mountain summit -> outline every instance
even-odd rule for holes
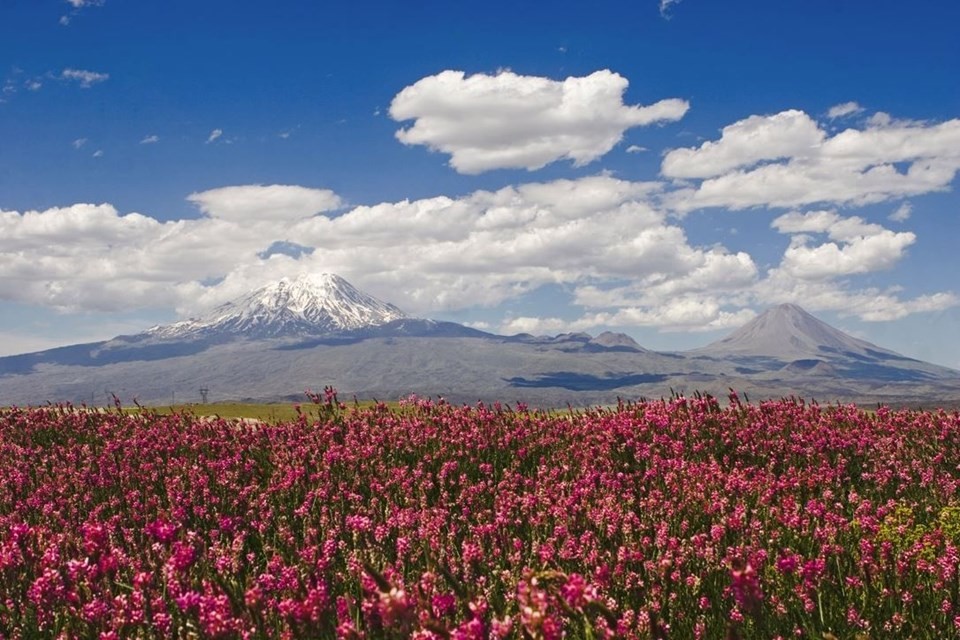
[[[822,357],[833,354],[873,357],[897,354],[851,336],[825,323],[795,304],[782,304],[771,308],[728,336],[693,352],[715,356],[764,356],[789,361],[800,359]]]
[[[177,339],[222,336],[240,336],[257,339],[278,337],[319,335],[377,326],[408,317],[400,309],[360,291],[336,274],[305,274],[293,279],[284,278],[220,306],[204,317],[152,328],[145,333],[151,337],[162,339]]]

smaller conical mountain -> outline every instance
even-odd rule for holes
[[[254,339],[299,336],[313,336],[378,326],[408,317],[399,308],[360,291],[336,274],[318,274],[305,274],[293,279],[286,278],[255,290],[237,299],[221,305],[204,317],[152,328],[145,333],[151,337],[162,339],[183,339],[238,336]]]
[[[837,355],[872,358],[898,355],[893,352],[853,337],[825,323],[794,304],[781,304],[766,311],[727,337],[691,353],[720,357],[733,356],[761,356],[788,361],[817,358],[827,358]]]

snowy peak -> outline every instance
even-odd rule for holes
[[[399,308],[360,291],[336,274],[305,274],[293,279],[286,278],[258,289],[218,307],[205,317],[152,329],[147,333],[156,338],[180,338],[240,336],[251,338],[262,338],[321,335],[376,326],[407,317]]]
[[[806,358],[822,357],[838,354],[874,357],[879,354],[895,354],[838,330],[813,316],[795,304],[782,304],[768,310],[725,338],[695,351],[702,354],[721,355],[765,356],[788,361]]]

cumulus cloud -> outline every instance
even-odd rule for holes
[[[206,216],[164,223],[136,214],[121,215],[110,205],[85,205],[39,212],[4,212],[0,218],[0,259],[16,264],[0,293],[5,298],[62,307],[110,308],[113,277],[125,282],[125,291],[116,304],[135,307],[168,303],[188,312],[218,303],[280,277],[304,271],[334,271],[415,313],[434,313],[502,303],[550,283],[577,283],[648,276],[664,290],[686,290],[719,256],[719,250],[692,247],[682,231],[647,203],[657,185],[624,181],[603,175],[587,178],[521,185],[494,191],[478,191],[459,198],[439,197],[355,207],[343,213],[330,213],[341,202],[331,191],[280,185],[223,187],[188,196]],[[296,252],[270,250],[294,244],[303,249]]]
[[[801,111],[789,110],[770,116],[752,116],[723,128],[720,139],[714,142],[709,141],[697,148],[676,149],[668,153],[663,160],[661,170],[664,175],[671,178],[708,178],[724,174],[734,169],[752,166],[762,161],[796,157],[810,157],[826,136],[814,120]]]
[[[833,210],[788,213],[774,220],[774,229],[794,237],[780,264],[763,274],[749,253],[692,245],[682,228],[657,206],[661,185],[600,176],[526,184],[452,198],[445,196],[361,206],[341,212],[341,199],[331,191],[287,185],[239,185],[203,191],[187,196],[204,214],[201,218],[164,222],[136,213],[122,215],[111,205],[82,204],[43,211],[0,212],[0,298],[67,309],[106,310],[172,306],[187,314],[202,311],[271,281],[303,272],[332,271],[415,314],[428,315],[484,306],[495,307],[549,284],[567,288],[578,317],[567,319],[508,316],[500,330],[578,330],[602,327],[655,327],[670,331],[698,331],[739,326],[759,307],[782,301],[798,302],[815,310],[841,309],[844,294],[857,302],[846,309],[868,320],[883,317],[882,304],[888,304],[891,316],[955,304],[953,294],[945,293],[904,300],[897,291],[858,290],[842,279],[893,265],[914,241],[913,233],[896,233],[858,217],[842,217]]]
[[[136,213],[120,215],[112,205],[77,204],[72,206],[24,213],[0,211],[0,261],[5,265],[0,277],[0,298],[15,300],[70,310],[121,310],[129,307],[124,289],[128,288],[135,307],[151,306],[145,296],[155,296],[156,305],[173,307],[178,302],[170,287],[177,281],[166,275],[143,267],[145,247],[160,238],[164,230],[174,227]],[[116,246],[123,246],[125,251],[115,251]]]
[[[503,71],[495,75],[477,74],[467,77],[464,72],[448,70],[422,79],[401,91],[391,102],[389,114],[396,121],[414,120],[412,125],[397,132],[396,137],[406,145],[421,145],[450,155],[450,165],[461,174],[476,174],[495,169],[510,168],[538,169],[555,161],[568,159],[578,166],[584,165],[606,154],[621,140],[625,131],[632,127],[679,120],[690,107],[684,99],[666,99],[648,106],[627,106],[622,101],[629,81],[614,72],[602,70],[585,77],[570,77],[561,81]]]
[[[486,306],[488,326],[498,326],[491,314],[504,314],[500,331],[552,332],[617,327],[654,327],[666,331],[699,331],[735,327],[767,305],[794,301],[813,311],[831,310],[869,320],[885,320],[955,306],[959,299],[949,291],[910,296],[894,286],[880,288],[866,275],[897,266],[917,239],[911,231],[891,231],[867,216],[841,215],[841,208],[881,197],[902,200],[904,191],[927,192],[945,188],[957,169],[959,120],[936,124],[895,121],[829,134],[803,112],[792,111],[772,116],[753,116],[724,129],[719,139],[664,160],[664,173],[676,181],[638,182],[603,174],[577,179],[521,184],[491,191],[346,207],[333,191],[289,185],[238,185],[200,191],[187,196],[203,216],[166,222],[136,213],[122,214],[108,204],[82,204],[42,211],[0,212],[0,298],[65,309],[104,310],[163,307],[187,314],[202,311],[271,281],[304,272],[332,271],[414,314],[427,316]],[[720,206],[798,207],[809,199],[827,206],[778,213],[770,227],[790,239],[778,263],[762,269],[749,252],[692,243],[676,213],[701,206],[711,192]],[[509,314],[509,303],[545,285],[557,286],[569,296],[568,317]],[[710,192],[710,183],[739,176],[744,191]],[[783,186],[795,180],[811,192],[800,198]],[[861,181],[875,180],[884,186],[870,192]]]
[[[217,129],[212,130],[207,139],[205,144],[209,144],[214,142],[218,139],[222,137],[223,133],[222,129],[217,128]]]
[[[74,140],[71,144],[76,149],[80,149],[88,142],[88,138],[79,138]]]
[[[149,135],[144,137],[144,138],[140,140],[140,144],[151,144],[158,143],[160,139],[158,135]]]
[[[827,114],[829,119],[834,119],[856,114],[862,112],[863,108],[855,101],[851,101],[840,104],[834,106],[829,109]]]
[[[186,198],[194,204],[204,213],[211,217],[236,222],[246,222],[264,219],[294,221],[306,218],[319,213],[334,210],[341,206],[341,200],[334,192],[324,189],[314,189],[291,185],[246,185],[219,188],[191,194]]]
[[[770,270],[766,278],[756,286],[755,299],[762,304],[798,303],[809,311],[834,311],[844,317],[855,317],[866,322],[882,322],[896,320],[912,314],[944,310],[960,304],[960,299],[952,292],[940,292],[904,299],[900,290],[896,286],[883,289],[877,287],[855,288],[832,279],[820,280],[799,279],[782,269],[776,268]]]
[[[658,307],[664,300],[675,299],[694,294],[732,292],[738,292],[748,288],[758,280],[758,270],[751,256],[744,252],[732,254],[720,249],[715,248],[688,253],[686,273],[678,277],[667,277],[662,273],[652,272],[639,277],[630,285],[610,288],[587,285],[576,287],[574,294],[574,303],[589,308],[618,307]]]
[[[860,205],[947,189],[960,168],[960,118],[937,124],[891,121],[882,125],[868,123],[864,129],[851,128],[830,136],[804,112],[792,110],[769,116],[753,116],[724,128],[719,140],[706,142],[699,147],[673,150],[665,155],[661,169],[667,178],[701,180],[671,194],[667,204],[682,212],[705,207],[725,207],[736,209],[761,206],[776,207],[796,207],[820,202]]]
[[[778,231],[793,236],[779,265],[770,269],[747,293],[748,298],[761,305],[770,305],[788,302],[800,304],[810,311],[834,311],[843,316],[854,316],[865,321],[891,321],[916,313],[935,311],[956,306],[960,301],[953,292],[938,292],[905,298],[899,287],[858,287],[849,279],[857,275],[893,268],[917,238],[910,232],[897,233],[857,216],[844,217],[832,210],[819,210],[804,213],[793,211],[776,218],[771,226]],[[828,241],[817,243],[816,237],[824,235]]]
[[[85,70],[69,68],[65,68],[60,74],[59,79],[63,81],[78,83],[81,88],[89,88],[96,84],[102,83],[109,79],[109,74],[96,72]]]
[[[775,219],[771,225],[782,233],[795,234],[784,256],[780,267],[786,274],[802,280],[821,280],[847,275],[872,272],[891,268],[902,258],[906,249],[916,241],[916,235],[910,232],[894,232],[876,224],[868,223],[856,216],[844,218],[832,211],[813,211],[807,213],[791,212]],[[812,246],[807,233],[826,234],[831,241]]]

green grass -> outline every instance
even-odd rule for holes
[[[145,407],[141,409],[155,412],[161,415],[184,412],[200,416],[216,416],[229,419],[236,418],[254,419],[273,424],[297,419],[296,403],[256,403],[234,402],[194,403]],[[319,408],[308,401],[299,404],[302,412],[309,417],[317,415]],[[366,408],[377,404],[371,400],[357,401],[360,408]],[[142,411],[136,407],[124,407],[124,411],[132,413]],[[397,402],[386,402],[388,407],[395,410],[399,406]],[[348,410],[356,405],[351,401],[346,403]]]

